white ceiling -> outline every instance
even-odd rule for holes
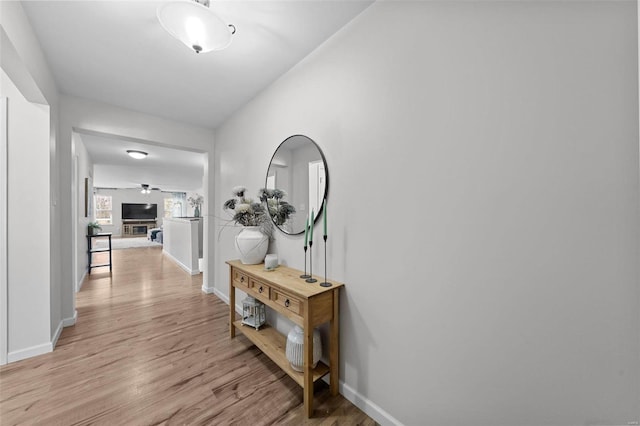
[[[214,129],[234,112],[312,51],[372,3],[359,0],[220,1],[212,0],[211,7],[223,20],[236,26],[237,31],[230,46],[222,51],[197,54],[169,35],[161,26],[156,16],[157,8],[163,1],[24,1],[23,6],[41,44],[61,92],[163,117]]]
[[[59,89],[62,93],[103,102],[124,108],[213,129],[302,59],[371,4],[373,0],[299,0],[271,1],[211,0],[211,7],[221,18],[238,28],[231,45],[223,51],[196,54],[166,32],[157,20],[156,10],[164,1],[23,1],[23,7],[40,42]],[[131,187],[146,183],[164,190],[186,190],[202,187],[202,164],[195,168],[194,161],[202,162],[202,155],[149,146],[139,148],[150,153],[149,158],[137,162],[122,153],[137,146],[129,142],[92,135],[81,136],[95,164],[94,185],[105,187]]]
[[[164,191],[181,192],[195,191],[203,188],[203,181],[205,154],[179,150],[99,135],[84,134],[76,134],[82,141],[94,163],[93,186],[105,188],[141,188],[141,184],[147,184],[152,188],[158,188]],[[137,160],[130,157],[125,151],[134,149],[147,152],[148,156],[143,159]]]

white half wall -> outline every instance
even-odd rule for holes
[[[414,2],[376,2],[351,23],[228,120],[216,132],[216,212],[223,217],[222,205],[235,185],[246,185],[251,195],[263,185],[268,162],[280,141],[299,132],[316,140],[327,158],[329,178],[328,276],[347,283],[341,299],[341,389],[349,389],[348,397],[383,424],[432,425],[530,425],[623,424],[640,421],[640,262],[637,11],[635,1],[605,2]],[[237,257],[233,244],[236,228],[223,229],[216,254],[216,294],[228,294],[228,271],[224,260]],[[302,238],[278,234],[272,248],[287,265],[303,269]],[[320,249],[314,253],[314,265],[323,265]]]
[[[163,229],[163,252],[173,260],[183,269],[191,275],[195,275],[199,273],[199,265],[198,267],[200,239],[202,238],[202,219],[189,219],[167,218]]]

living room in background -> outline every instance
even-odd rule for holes
[[[112,208],[111,215],[112,224],[108,225],[101,225],[103,232],[112,232],[116,238],[125,236],[123,225],[127,218],[122,216],[122,210],[123,204],[146,205],[155,205],[157,217],[151,218],[147,217],[141,218],[148,222],[156,222],[153,224],[149,223],[150,229],[161,226],[164,215],[164,198],[167,194],[160,191],[153,191],[149,194],[142,194],[138,188],[97,188],[95,191],[96,195],[108,196],[111,197],[111,204]],[[145,230],[144,235],[147,235]]]

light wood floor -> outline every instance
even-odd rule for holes
[[[201,276],[189,276],[163,255],[160,248],[141,248],[113,251],[113,274],[109,275],[108,268],[94,269],[77,296],[78,324],[64,329],[55,350],[51,353],[0,367],[0,425],[21,424],[72,425],[102,424],[107,425],[214,424],[263,425],[267,424],[372,425],[373,421],[341,396],[331,397],[325,384],[321,383],[316,392],[314,419],[304,419],[301,388],[241,335],[231,341],[228,336],[227,305],[214,296],[201,293]]]

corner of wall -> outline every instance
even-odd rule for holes
[[[62,319],[58,324],[52,338],[51,344],[52,350],[56,347],[57,343],[58,340],[61,334],[62,330],[64,326],[64,322]]]
[[[215,287],[209,287],[204,283],[201,288],[202,292],[206,294],[214,294],[218,295],[216,290]],[[220,297],[219,295],[218,297]]]
[[[77,310],[74,310],[73,316],[68,318],[63,319],[63,327],[66,327],[71,326],[76,324],[78,315]]]

